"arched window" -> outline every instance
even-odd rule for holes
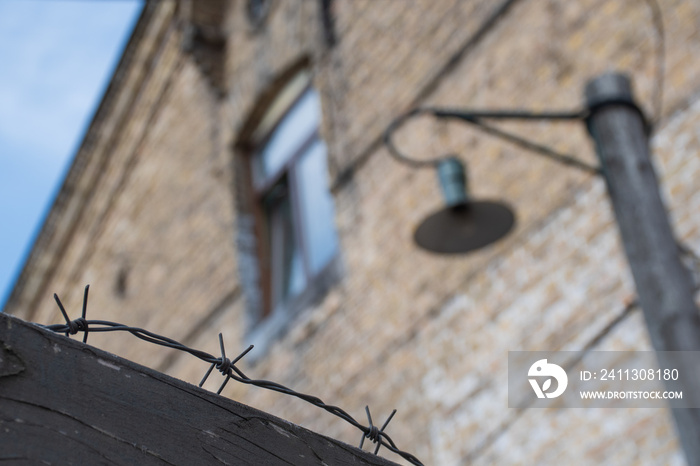
[[[294,75],[268,103],[248,137],[248,166],[250,171],[258,245],[260,287],[262,302],[261,318],[280,312],[290,312],[290,308],[311,300],[310,295],[319,296],[318,282],[328,282],[322,278],[338,252],[338,240],[334,224],[334,211],[333,200],[329,190],[326,145],[320,137],[321,109],[319,94],[313,89],[308,71],[302,70]]]

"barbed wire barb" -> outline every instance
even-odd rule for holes
[[[65,326],[58,324],[61,329],[59,333],[65,333],[66,338],[67,336],[77,334],[79,330],[84,332],[83,343],[86,343],[89,329],[89,325],[86,319],[87,301],[89,286],[88,284],[85,288],[82,312],[82,316],[74,321],[71,321],[61,301],[56,293],[54,293],[54,298],[66,322]],[[59,331],[52,328],[50,330]]]
[[[90,285],[89,284],[84,288],[84,293],[81,317],[85,323],[83,343],[87,343],[88,333],[88,326],[87,322],[86,317],[88,298],[89,289]]]
[[[201,388],[206,381],[209,376],[216,365],[216,363],[212,363],[208,370],[205,374],[198,386]]]
[[[363,431],[360,443],[359,448],[362,449],[364,442],[364,438],[369,438],[372,442],[377,444],[374,454],[377,455],[379,450],[382,445],[381,441],[383,436],[386,437],[384,430],[398,410],[394,409],[390,415],[384,423],[381,428],[377,428],[373,423],[370,411],[368,406],[365,406],[365,409],[367,416],[369,424],[367,431]]]
[[[201,388],[215,367],[226,377],[216,394],[220,394],[230,379],[241,383],[280,393],[298,398],[326,411],[350,424],[362,432],[361,448],[366,437],[378,445],[375,450],[375,456],[382,446],[403,458],[414,465],[423,466],[423,463],[410,453],[400,450],[389,436],[383,431],[396,413],[395,408],[381,428],[373,425],[369,408],[365,407],[369,423],[368,427],[361,424],[345,411],[339,407],[326,404],[318,397],[298,392],[278,383],[266,380],[251,379],[239,368],[235,364],[254,348],[252,344],[232,361],[226,357],[223,335],[219,332],[219,344],[222,356],[217,357],[206,352],[189,347],[173,339],[143,329],[109,321],[99,320],[86,320],[89,284],[85,288],[81,317],[71,321],[57,294],[54,294],[54,298],[66,322],[65,324],[39,325],[45,329],[69,337],[81,331],[85,334],[82,342],[86,343],[88,332],[107,332],[122,331],[130,333],[136,337],[147,342],[185,352],[211,365],[199,384]]]
[[[60,299],[56,293],[53,294],[54,298],[65,320],[67,326],[70,322],[70,320],[64,307]],[[68,333],[67,330],[65,335],[68,337],[69,336],[69,332]]]
[[[393,418],[397,411],[395,408],[380,429],[380,432],[384,432],[384,430],[388,425],[392,418]],[[381,443],[377,442],[377,445],[375,449],[374,454],[377,455],[379,450],[381,446]]]

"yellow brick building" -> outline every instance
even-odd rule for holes
[[[399,413],[387,430],[399,446],[429,464],[682,464],[684,460],[667,410],[517,410],[507,408],[507,352],[519,350],[650,349],[641,311],[628,306],[635,293],[602,179],[531,155],[512,145],[459,124],[420,120],[396,136],[398,144],[427,158],[455,152],[468,164],[475,196],[508,201],[517,213],[517,224],[510,236],[469,256],[437,256],[415,248],[412,229],[441,202],[433,170],[412,170],[389,157],[381,134],[394,118],[416,105],[567,110],[582,107],[584,83],[610,69],[629,73],[644,111],[657,121],[652,145],[665,200],[679,238],[700,250],[700,150],[699,4],[690,0],[660,0],[664,33],[663,80],[659,80],[659,35],[649,2],[626,0],[383,0],[211,0],[149,1],[5,310],[24,319],[47,324],[61,320],[51,296],[55,291],[77,316],[85,283],[92,284],[88,316],[143,327],[216,355],[220,330],[231,354],[253,342],[258,347],[239,364],[253,377],[273,380],[319,397],[363,420],[365,403],[381,420],[397,407]],[[222,394],[348,443],[358,442],[357,430],[301,401],[230,383]],[[130,335],[92,334],[89,343],[195,384],[207,367],[191,356],[135,341]],[[583,124],[582,123],[506,123],[502,127],[595,165],[597,159]],[[296,111],[312,115],[293,153],[266,152],[285,131],[285,118]],[[221,380],[212,376],[205,387],[216,390]],[[661,114],[657,105],[660,87],[664,91]]]

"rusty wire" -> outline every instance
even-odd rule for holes
[[[342,419],[363,432],[360,448],[362,447],[365,437],[377,445],[374,454],[378,453],[380,447],[383,446],[413,464],[423,466],[421,462],[413,455],[399,449],[394,442],[384,430],[397,411],[392,412],[381,428],[376,427],[372,422],[369,408],[365,407],[370,426],[365,426],[356,420],[344,410],[336,406],[326,404],[318,397],[298,392],[278,383],[266,380],[252,379],[242,372],[235,364],[249,352],[253,349],[253,344],[232,360],[226,357],[223,336],[219,334],[221,356],[217,357],[206,352],[191,348],[175,340],[149,331],[144,329],[104,320],[90,320],[86,319],[89,284],[85,288],[81,317],[71,321],[58,296],[54,294],[56,302],[66,322],[66,324],[40,325],[45,329],[58,333],[63,333],[68,337],[83,331],[83,343],[87,342],[88,333],[124,331],[130,333],[140,339],[157,345],[171,348],[188,353],[211,365],[199,385],[201,388],[215,367],[226,378],[217,392],[219,395],[231,378],[240,383],[251,385],[298,398],[322,409]]]

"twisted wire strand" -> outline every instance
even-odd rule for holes
[[[129,333],[140,339],[150,343],[186,352],[211,365],[199,385],[201,387],[215,368],[221,372],[225,379],[217,394],[223,390],[228,380],[232,379],[238,382],[295,397],[307,402],[330,413],[352,425],[363,433],[362,439],[368,438],[377,445],[375,453],[383,446],[412,464],[419,466],[424,465],[413,455],[399,449],[389,435],[383,431],[395,413],[395,410],[380,429],[373,425],[369,413],[370,408],[366,407],[370,425],[365,427],[348,413],[339,407],[327,404],[318,397],[298,392],[281,384],[267,380],[250,378],[239,368],[235,364],[252,349],[254,345],[250,346],[232,361],[226,357],[222,334],[218,334],[222,355],[218,357],[206,352],[189,347],[175,340],[149,331],[141,328],[104,320],[87,320],[86,315],[87,300],[89,285],[85,289],[82,316],[74,320],[70,320],[65,309],[58,296],[54,293],[54,298],[66,322],[65,324],[40,325],[43,329],[68,336],[84,332],[83,342],[86,343],[88,332],[100,333],[121,331]]]

